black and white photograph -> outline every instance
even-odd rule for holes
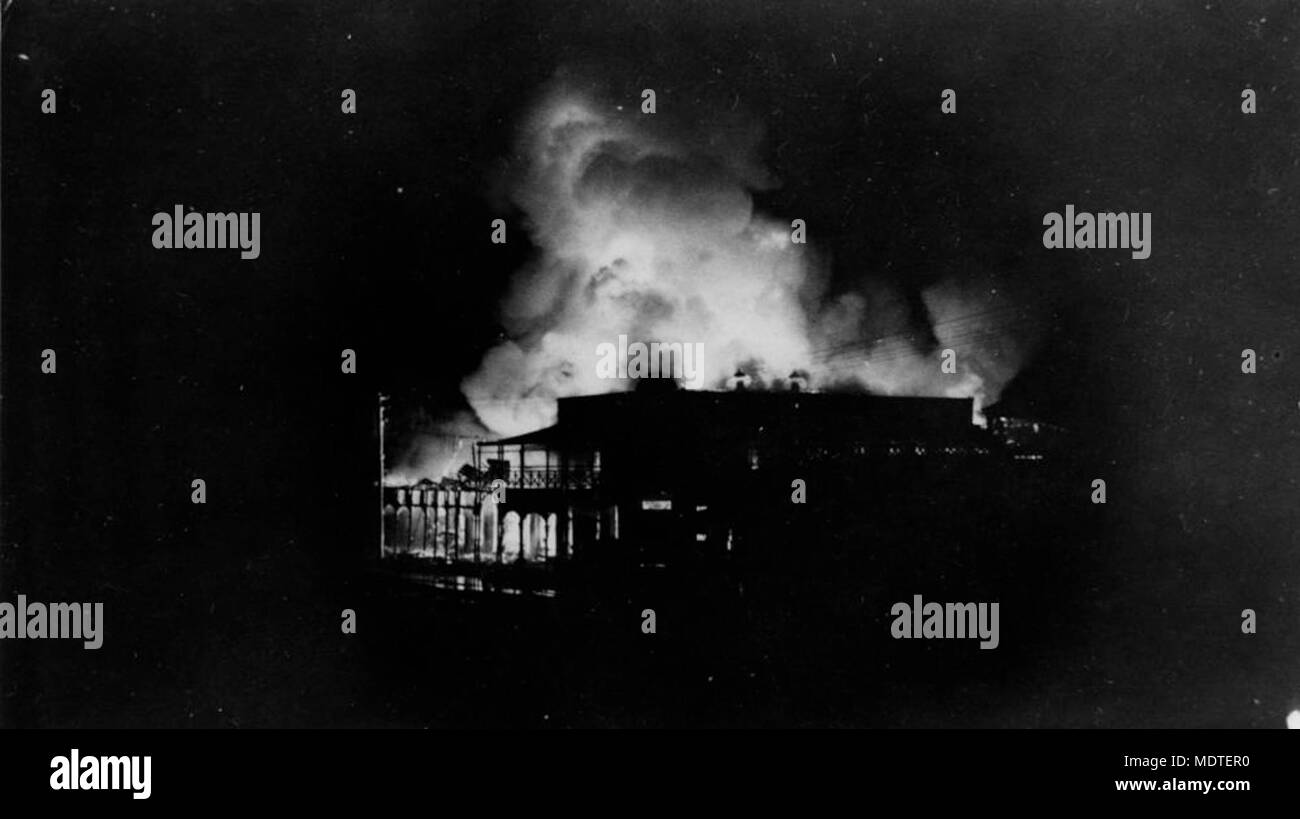
[[[1300,16],[1291,2],[1079,2],[475,0],[464,2],[5,0],[0,48],[0,309],[0,726],[22,729],[1081,729],[1300,729],[1300,332]],[[1222,791],[1249,790],[1250,769],[1224,740],[1219,749],[1164,740],[1169,757],[1116,756],[1088,787]],[[49,790],[108,788],[109,776],[69,747],[51,764]]]

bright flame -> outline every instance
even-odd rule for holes
[[[704,129],[702,134],[672,135],[651,124],[655,118],[598,105],[582,93],[561,85],[547,94],[525,126],[519,150],[526,162],[512,189],[540,255],[516,277],[501,314],[511,338],[486,353],[478,370],[462,382],[462,390],[481,421],[496,434],[518,434],[554,423],[558,397],[627,390],[629,382],[598,378],[596,349],[625,333],[632,341],[703,343],[705,369],[699,381],[707,388],[722,388],[739,367],[761,385],[783,380],[795,370],[806,372],[811,389],[854,386],[882,394],[976,397],[976,415],[1017,371],[1022,351],[996,341],[996,327],[983,296],[940,287],[925,293],[940,350],[899,336],[909,320],[887,312],[896,298],[876,283],[873,298],[857,293],[824,299],[823,277],[806,245],[791,242],[791,223],[754,212],[750,191],[769,185],[765,172],[752,158],[761,133],[755,128]],[[957,374],[942,373],[939,355],[945,346],[957,352]]]

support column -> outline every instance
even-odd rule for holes
[[[449,541],[454,541],[455,535],[455,531],[452,525],[450,510],[450,499],[444,490],[443,497],[442,509],[444,521],[444,535],[442,541],[443,558],[450,558],[451,551]]]
[[[408,487],[405,491],[405,504],[408,514],[407,521],[406,544],[405,550],[408,554],[411,550],[411,539],[413,527],[413,519],[412,490]]]
[[[476,492],[477,513],[476,526],[478,534],[478,540],[476,544],[474,560],[476,564],[481,563],[483,550],[488,541],[487,536],[487,521],[486,508],[484,502],[484,495],[480,492]]]
[[[437,517],[436,500],[437,494],[434,495],[435,500],[431,501],[429,509],[427,513],[430,519],[429,530],[429,548],[432,554],[436,555],[437,531],[438,524]]]
[[[504,523],[505,513],[502,506],[498,505],[495,523],[495,527],[497,531],[496,546],[496,563],[500,565],[503,561],[504,543]]]
[[[422,516],[423,522],[422,527],[421,552],[425,551],[428,547],[429,533],[429,494],[427,489],[422,494]]]
[[[557,556],[561,561],[569,558],[573,536],[573,508],[569,506],[562,506],[561,519],[557,527],[561,531],[557,532]]]
[[[461,514],[461,493],[459,487],[455,491],[455,524],[453,541],[454,551],[454,559],[459,560],[462,523]]]

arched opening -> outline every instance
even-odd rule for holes
[[[461,521],[461,538],[458,556],[460,560],[474,560],[479,546],[479,536],[480,532],[477,523],[477,518],[472,509],[462,508],[460,517]]]
[[[499,509],[496,503],[490,495],[485,497],[480,518],[483,536],[480,543],[479,559],[483,561],[495,560],[499,539],[498,525]]]
[[[411,549],[410,535],[411,511],[409,506],[402,505],[396,513],[396,536],[394,540],[395,550],[402,553],[408,553]]]
[[[428,546],[428,524],[426,510],[421,506],[411,507],[411,551],[424,555],[427,554]]]
[[[537,561],[546,560],[550,555],[550,530],[554,525],[548,527],[548,521],[541,513],[527,513],[524,522],[524,532],[525,544],[524,559],[530,561]]]
[[[386,504],[383,509],[384,541],[384,550],[386,555],[397,551],[396,546],[398,543],[398,532],[397,509],[393,504]]]
[[[514,511],[509,511],[503,518],[501,551],[503,563],[518,559],[520,552],[520,515]]]
[[[449,532],[447,510],[439,497],[435,501],[436,505],[432,513],[434,524],[433,528],[435,533],[433,551],[435,557],[444,558],[448,555],[447,543],[449,538]]]

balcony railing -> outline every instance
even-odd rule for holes
[[[591,468],[565,469],[538,467],[530,467],[522,469],[512,469],[507,473],[489,474],[488,483],[498,478],[505,480],[508,488],[527,489],[555,489],[578,490],[595,488],[599,482],[600,470]]]

